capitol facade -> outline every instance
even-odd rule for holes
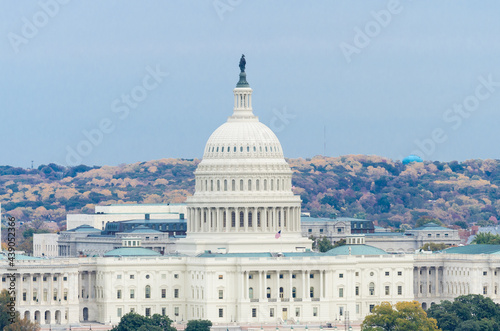
[[[301,235],[300,198],[292,193],[292,172],[284,157],[282,147],[275,134],[254,115],[252,107],[252,90],[247,82],[244,63],[234,93],[234,109],[227,121],[214,131],[206,143],[203,158],[195,173],[195,194],[187,199],[186,237],[176,241],[176,253],[164,254],[142,247],[141,238],[122,236],[122,247],[110,251],[99,257],[68,257],[40,258],[18,256],[16,263],[16,308],[22,316],[44,325],[69,325],[92,321],[107,324],[117,324],[122,316],[131,311],[146,315],[163,314],[176,321],[208,319],[216,325],[226,325],[231,323],[260,326],[269,325],[323,324],[346,320],[361,321],[378,303],[417,300],[427,305],[468,293],[484,293],[498,302],[497,291],[500,259],[494,256],[480,255],[472,260],[467,253],[421,256],[413,254],[389,254],[381,249],[366,245],[362,234],[348,235],[347,244],[323,253],[311,251],[312,241]],[[10,280],[5,257],[0,260],[1,288],[7,288]]]

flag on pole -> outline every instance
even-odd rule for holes
[[[275,236],[275,239],[279,239],[281,236],[281,230],[277,232]]]

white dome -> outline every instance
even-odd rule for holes
[[[206,143],[203,159],[222,159],[273,158],[284,158],[283,152],[279,141],[275,134],[265,125],[259,122],[257,118],[253,120],[243,120],[230,118],[229,120],[214,131]]]

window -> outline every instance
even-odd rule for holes
[[[283,274],[279,274],[279,278],[282,279],[283,279],[284,275],[283,277]]]
[[[343,278],[344,277],[343,273],[340,273],[339,276],[339,278]]]
[[[279,290],[279,296],[282,300],[284,297],[284,291],[283,287],[280,287]]]
[[[483,276],[486,276],[487,275],[487,271],[483,271]]]
[[[122,295],[122,292],[120,288],[118,291],[117,289],[117,299],[121,299]]]
[[[402,271],[398,271],[397,274],[398,276],[402,276]]]
[[[271,277],[271,275],[270,274],[266,274],[266,279],[270,279]]]
[[[179,274],[174,274],[174,278],[177,279],[179,278]]]
[[[402,295],[402,286],[398,286],[397,291],[398,291],[398,295]]]
[[[130,277],[130,279],[134,279],[135,278],[133,274],[131,274]]]
[[[46,280],[47,282],[47,277],[45,275],[43,278],[44,283]]]
[[[359,272],[355,272],[355,276],[359,276]]]
[[[249,299],[253,299],[253,289],[251,286],[249,289]]]
[[[218,309],[218,314],[221,319],[223,316],[223,309],[221,308]]]
[[[318,308],[317,307],[313,307],[313,316],[316,317],[318,313]]]
[[[296,278],[296,274],[292,274],[292,278],[295,279]]]
[[[385,276],[389,276],[390,275],[389,271],[386,271],[385,274]]]
[[[122,279],[122,275],[121,274],[117,274],[117,279]]]
[[[122,317],[122,308],[117,308],[117,317]]]
[[[355,289],[355,295],[358,296],[359,296],[359,286],[356,286]]]
[[[68,291],[66,290],[64,290],[63,295],[63,300],[66,301],[67,301],[68,297]]]
[[[314,287],[310,287],[310,298],[314,298]]]
[[[174,307],[174,314],[175,316],[179,316],[179,307]]]
[[[310,276],[311,279],[314,278],[314,274],[311,273]]]
[[[390,287],[389,286],[385,286],[385,295],[390,295]]]
[[[27,299],[27,292],[25,291],[23,291],[23,299],[21,300],[26,301]]]
[[[218,279],[222,280],[223,279],[223,275],[218,275]]]
[[[57,301],[57,290],[54,290],[53,293],[53,300],[56,301]]]
[[[296,287],[293,287],[292,290],[292,298],[296,298]]]
[[[161,289],[161,298],[166,298],[166,289]]]
[[[339,316],[343,316],[344,311],[344,307],[339,307]]]
[[[274,317],[274,308],[270,308],[270,317]]]
[[[252,308],[252,316],[253,318],[257,317],[257,309],[256,308]]]
[[[344,288],[339,288],[339,296],[340,298],[344,297]]]
[[[162,316],[166,316],[166,309],[167,308],[163,307],[161,309],[161,314]]]
[[[149,317],[151,314],[151,308],[145,308],[145,316]]]
[[[151,278],[150,277],[150,275],[148,274],[144,277],[147,279]]]
[[[145,288],[145,298],[147,298],[147,299],[151,298],[151,288],[148,284]]]
[[[37,277],[35,275],[33,278],[33,281],[37,281]],[[2,281],[5,282],[5,277],[4,278],[3,276]]]
[[[308,229],[308,232],[311,233],[312,231],[312,229]]]
[[[37,291],[35,289],[33,292],[33,301],[38,301],[37,295]]]
[[[371,314],[374,308],[374,305],[372,304],[370,305],[369,306],[369,311]]]
[[[370,272],[370,276],[374,276],[374,272]]]
[[[320,233],[323,233],[323,229],[320,229]]]
[[[251,274],[249,274],[249,279],[253,279],[253,275]]]
[[[219,290],[218,292],[219,296],[218,295],[219,299],[223,299],[223,290]]]
[[[179,298],[179,289],[174,289],[174,298]]]
[[[269,298],[271,297],[271,291],[270,287],[267,287],[266,292],[266,297]]]
[[[487,286],[483,286],[483,293],[484,295],[488,294],[488,291]]]
[[[134,289],[130,289],[130,298],[133,299],[135,298],[135,290]]]
[[[446,232],[445,237],[448,237],[448,234]]]
[[[54,276],[53,279],[53,281],[57,281],[57,276]]]
[[[369,295],[371,296],[375,295],[375,291],[374,284],[372,281],[369,285]]]

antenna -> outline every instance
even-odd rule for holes
[[[32,159],[31,164],[31,169],[33,169],[33,165],[34,161]]]

